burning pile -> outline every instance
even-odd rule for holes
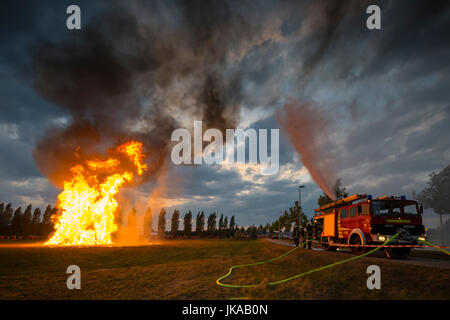
[[[59,194],[57,207],[61,210],[61,215],[57,218],[55,234],[44,244],[49,245],[95,245],[112,243],[112,234],[118,228],[115,222],[115,212],[118,207],[116,196],[123,185],[134,180],[135,174],[140,175],[148,168],[143,162],[142,142],[130,141],[121,145],[111,152],[112,156],[103,160],[96,159],[87,161],[83,164],[77,164],[71,168],[72,180],[64,182],[64,190]]]

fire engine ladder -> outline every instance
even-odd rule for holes
[[[339,207],[341,207],[345,205],[349,205],[353,203],[355,201],[368,198],[367,194],[363,194],[359,195],[358,194],[354,194],[345,198],[339,199],[318,208],[313,211],[317,212],[324,211]]]

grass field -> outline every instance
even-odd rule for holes
[[[230,266],[270,259],[285,252],[291,248],[269,243],[263,240],[173,240],[147,246],[127,247],[114,247],[56,248],[0,245],[0,299],[224,299],[242,297],[257,299],[450,299],[450,270],[410,265],[377,257],[367,257],[308,275],[280,285],[268,287],[264,283],[281,279],[351,257],[349,253],[310,251],[302,248],[288,256],[272,263],[235,270],[224,282],[236,284],[261,284],[258,288],[244,289],[218,287],[215,282],[217,278],[227,273]],[[66,286],[66,267],[74,264],[81,267],[82,290],[68,290]],[[373,263],[381,267],[381,290],[368,290],[366,286],[366,268]]]

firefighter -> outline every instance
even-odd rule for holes
[[[301,227],[301,239],[303,244],[303,248],[306,248],[306,242],[305,242],[307,237],[306,236],[306,231],[304,227]]]
[[[293,230],[293,237],[296,247],[300,246],[299,245],[299,242],[300,232],[298,227],[296,225]]]
[[[311,223],[310,222],[307,226],[307,235],[308,245],[308,249],[311,249],[313,237],[313,227]]]

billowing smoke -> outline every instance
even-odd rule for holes
[[[348,34],[342,32],[343,24],[348,23],[355,18],[355,14],[364,12],[370,2],[366,0],[332,1],[320,1],[309,7],[308,14],[310,20],[309,24],[315,25],[314,31],[315,41],[314,49],[307,55],[299,76],[299,80],[309,80],[317,67],[336,42],[340,36],[348,36]],[[307,86],[307,83],[302,84]]]
[[[148,168],[142,181],[153,178],[167,162],[171,132],[178,127],[185,127],[194,120],[203,120],[204,130],[210,127],[222,129],[234,128],[239,121],[240,109],[247,101],[255,101],[254,93],[246,92],[245,79],[259,85],[264,97],[257,100],[259,105],[270,105],[281,98],[279,90],[269,90],[283,70],[268,68],[261,72],[252,63],[253,52],[271,43],[279,43],[308,41],[309,45],[302,62],[292,64],[302,81],[299,93],[303,90],[335,39],[337,30],[344,19],[363,7],[359,1],[334,1],[309,2],[291,1],[279,3],[252,1],[154,1],[112,2],[86,25],[61,41],[38,41],[32,48],[32,78],[35,89],[41,96],[67,111],[67,118],[53,127],[38,141],[34,153],[35,160],[43,173],[54,183],[60,186],[70,167],[85,154],[104,153],[105,149],[132,138],[138,139],[144,143]],[[292,124],[292,118],[280,116],[291,136],[297,137],[294,144],[319,185],[329,194],[332,177],[323,165],[318,166],[320,146],[315,145],[323,132],[312,124],[323,125],[310,105],[298,115],[292,106],[285,111],[297,118],[311,117],[311,121],[302,121],[305,129],[295,132],[298,128]],[[270,65],[272,57],[263,55],[258,65]],[[256,107],[250,102],[246,108]]]
[[[198,2],[152,3],[151,9],[146,1],[135,5],[111,4],[108,10],[93,18],[91,23],[61,42],[40,41],[33,46],[33,84],[38,93],[46,99],[67,110],[68,123],[50,128],[39,141],[34,152],[34,158],[44,174],[55,184],[60,185],[69,167],[85,153],[102,152],[107,148],[131,138],[136,138],[144,143],[149,168],[146,179],[159,171],[168,154],[171,132],[182,124],[186,118],[203,120],[205,130],[209,127],[222,129],[231,128],[237,125],[241,98],[241,79],[238,71],[229,67],[230,55],[238,51],[244,42],[250,42],[255,33],[239,12],[234,11],[224,2]]]
[[[336,178],[334,171],[336,169],[333,163],[333,159],[330,152],[331,144],[328,135],[331,124],[327,117],[321,112],[317,105],[310,103],[301,103],[291,99],[277,114],[277,120],[281,126],[281,130],[287,134],[292,144],[301,158],[302,162],[307,168],[313,179],[320,187],[331,199],[335,199],[333,188]]]

